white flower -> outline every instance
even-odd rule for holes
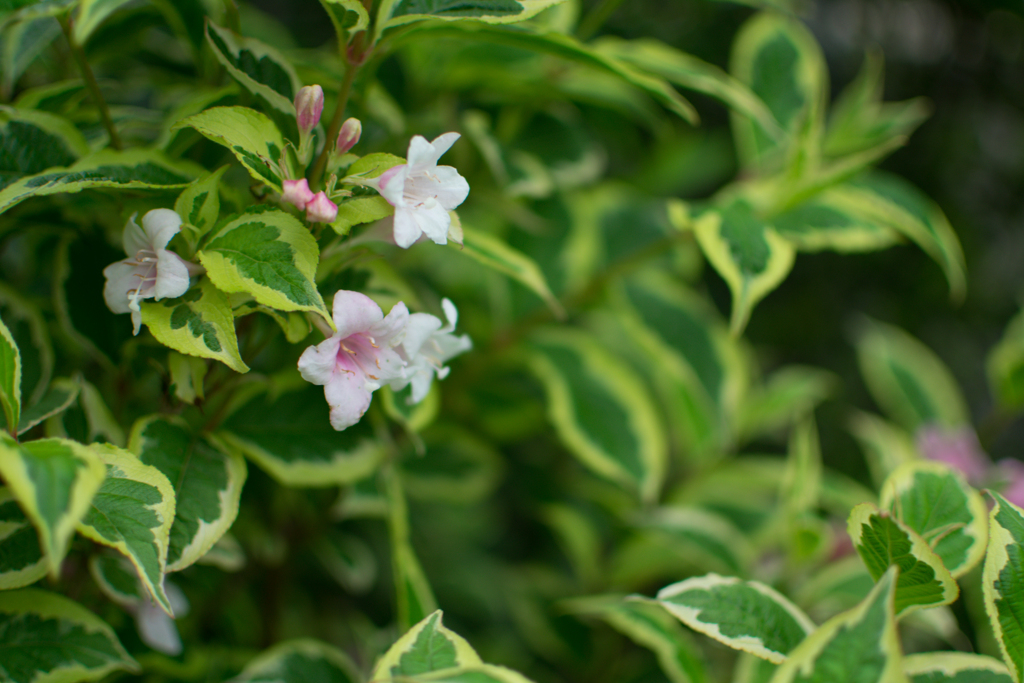
[[[397,303],[385,319],[379,306],[365,295],[354,291],[341,290],[336,293],[333,304],[333,319],[337,330],[334,335],[317,345],[306,348],[298,362],[298,367],[303,378],[312,384],[324,386],[325,397],[330,407],[330,420],[333,428],[340,431],[358,422],[369,406],[372,392],[389,381],[403,376],[406,363],[394,348],[402,342],[410,315],[404,303]]]
[[[378,191],[395,208],[394,221],[394,235],[397,246],[408,248],[424,233],[437,244],[446,244],[451,221],[448,211],[453,210],[465,200],[469,191],[468,182],[451,166],[437,166],[438,160],[461,135],[450,131],[429,142],[423,136],[414,136],[409,145],[406,164],[390,168],[377,178],[366,182]]]
[[[176,254],[166,249],[167,244],[180,230],[182,219],[171,209],[154,209],[143,216],[141,229],[135,222],[134,213],[126,225],[123,237],[123,245],[128,258],[114,263],[105,268],[103,272],[107,280],[104,289],[104,298],[111,311],[118,314],[131,312],[134,334],[138,334],[141,323],[140,300],[151,298],[155,300],[178,297],[185,293],[189,286],[189,275],[202,273],[202,267],[186,261]]]
[[[457,320],[457,311],[454,304],[446,297],[441,303],[448,324],[443,327],[441,321],[435,316],[423,312],[410,315],[406,330],[405,338],[399,350],[408,363],[404,376],[391,381],[390,385],[393,390],[400,391],[411,383],[412,389],[408,402],[413,404],[421,401],[427,394],[435,374],[439,380],[445,378],[451,370],[443,364],[453,357],[470,349],[472,344],[468,335],[457,337],[453,334]]]

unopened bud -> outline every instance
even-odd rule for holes
[[[361,121],[355,117],[346,119],[339,132],[336,142],[336,154],[344,154],[357,144],[361,136],[362,128]]]
[[[299,130],[303,135],[307,134],[316,126],[320,119],[324,105],[324,94],[321,86],[317,85],[301,87],[295,98],[295,107]]]
[[[306,205],[306,219],[310,222],[316,222],[331,223],[336,219],[338,212],[338,206],[332,202],[323,191],[317,193]]]
[[[314,199],[314,195],[308,185],[308,181],[304,178],[297,180],[283,180],[283,187],[282,200],[295,206],[300,210],[305,210],[309,202]]]

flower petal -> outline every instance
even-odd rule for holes
[[[189,288],[189,271],[184,260],[176,254],[167,250],[161,249],[157,253],[156,283],[153,288],[153,297],[157,300],[165,298],[173,298],[183,295]]]
[[[414,210],[406,207],[396,207],[393,221],[394,233],[394,240],[397,246],[404,248],[408,248],[419,239],[423,232],[416,218]]]
[[[405,197],[405,187],[409,169],[408,165],[403,164],[388,169],[376,179],[376,183],[373,185],[384,198],[389,203],[397,208],[406,206]]]
[[[436,204],[430,208],[423,207],[415,210],[415,218],[420,229],[435,243],[443,245],[447,243],[447,236],[451,223],[451,217],[441,204]]]
[[[334,297],[333,306],[333,319],[337,329],[336,335],[339,339],[343,339],[353,334],[366,331],[374,324],[383,320],[383,314],[379,306],[371,299],[362,293],[345,290],[339,290]]]
[[[453,332],[456,326],[458,318],[458,312],[453,302],[446,297],[441,300],[442,309],[446,318],[447,324],[438,331],[445,333]]]
[[[298,368],[303,379],[313,384],[322,386],[327,384],[334,377],[340,343],[340,337],[334,336],[327,339],[316,346],[310,346],[302,354],[298,362]]]
[[[422,346],[441,326],[441,321],[435,316],[425,313],[410,314],[406,328],[406,333],[402,346],[408,358],[411,359],[419,355]]]
[[[414,135],[410,141],[407,153],[407,162],[411,169],[411,173],[420,173],[434,167],[443,152],[438,152],[434,145],[427,141],[425,137],[418,135]]]
[[[108,265],[103,271],[106,281],[103,293],[104,299],[109,309],[116,314],[128,313],[130,310],[129,305],[128,292],[138,286],[139,278],[135,276],[136,267],[128,258]]]
[[[132,214],[125,226],[123,234],[123,245],[125,252],[129,257],[134,258],[140,251],[150,249],[150,241],[142,228],[135,221],[138,212]]]
[[[450,334],[438,334],[433,337],[432,341],[436,346],[437,359],[443,363],[455,356],[472,349],[472,342],[468,335],[463,335],[460,337]]]
[[[464,202],[470,190],[468,183],[465,178],[458,173],[456,169],[450,166],[438,166],[432,173],[437,182],[433,192],[436,200],[449,211],[454,209]]]
[[[370,405],[371,391],[367,389],[365,377],[358,373],[350,371],[342,371],[337,373],[325,387],[325,398],[331,407],[330,414],[330,421],[333,428],[340,431],[357,423]]]
[[[142,226],[149,243],[149,249],[155,251],[165,248],[170,241],[180,230],[182,219],[177,213],[170,209],[154,209],[143,215]]]
[[[428,365],[425,365],[411,377],[412,390],[408,402],[412,404],[416,404],[423,400],[429,392],[430,387],[433,380],[434,373],[434,369]]]

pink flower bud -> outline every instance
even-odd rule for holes
[[[321,86],[316,85],[302,87],[295,98],[295,107],[299,129],[304,136],[316,126],[320,119],[324,105],[324,94]]]
[[[343,154],[349,151],[360,140],[362,129],[361,121],[354,117],[346,120],[342,126],[339,132],[336,143],[336,154]]]
[[[323,191],[317,193],[306,205],[306,219],[310,222],[319,222],[328,223],[332,222],[336,219],[338,211],[337,205],[332,202]]]
[[[300,210],[305,210],[310,201],[314,200],[314,195],[308,185],[308,181],[304,178],[297,180],[283,180],[283,187],[282,200],[292,204]]]

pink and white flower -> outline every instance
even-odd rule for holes
[[[144,214],[141,229],[133,214],[126,225],[123,237],[123,246],[129,257],[106,267],[103,272],[106,279],[104,298],[107,305],[114,313],[131,313],[134,334],[138,334],[141,324],[140,300],[151,298],[157,300],[181,296],[189,289],[189,276],[203,273],[202,267],[187,261],[165,247],[180,230],[183,221],[177,213],[169,209],[156,209]]]
[[[337,218],[338,208],[327,196],[325,192],[322,191],[315,194],[305,206],[306,212],[306,219],[310,222],[316,222],[331,223]]]
[[[410,315],[404,303],[398,302],[385,318],[378,305],[365,295],[354,291],[340,290],[335,295],[333,305],[333,318],[337,331],[330,337],[318,345],[307,348],[298,361],[298,367],[303,378],[315,385],[324,386],[325,397],[330,407],[330,421],[333,428],[340,431],[358,422],[369,406],[373,391],[388,382],[403,377],[406,363],[395,347],[402,343]]]
[[[307,205],[316,197],[309,187],[307,179],[302,178],[297,180],[284,180],[282,184],[283,185],[282,200],[293,205],[301,211],[306,209]]]
[[[457,311],[454,304],[446,298],[441,301],[447,323],[443,328],[440,319],[432,315],[424,313],[410,314],[405,336],[399,351],[408,363],[405,376],[391,381],[390,385],[393,390],[400,391],[411,383],[412,387],[408,402],[414,404],[424,399],[436,374],[438,380],[445,378],[451,370],[443,364],[455,356],[468,350],[473,346],[468,334],[458,337],[453,334],[457,320]]]
[[[451,221],[448,212],[460,205],[468,196],[469,188],[467,181],[451,166],[437,166],[438,160],[461,135],[450,131],[429,142],[423,136],[414,136],[410,142],[407,155],[407,163],[390,168],[377,178],[365,182],[376,189],[395,208],[394,221],[394,235],[397,246],[409,248],[423,233],[437,244],[446,244]]]

